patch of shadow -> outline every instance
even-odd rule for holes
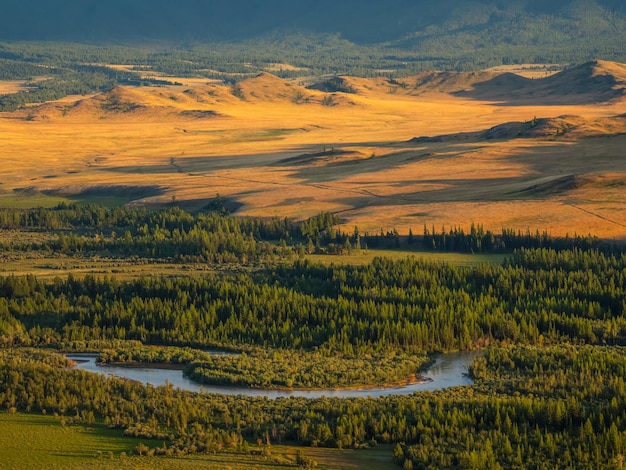
[[[358,152],[348,152],[348,155],[354,155],[355,158],[351,158],[320,160],[323,164],[315,166],[301,166],[295,174],[299,178],[306,181],[311,184],[316,183],[321,183],[334,181],[354,175],[359,175],[368,174],[391,169],[395,167],[403,165],[413,161],[416,157],[414,150],[403,150],[398,152],[377,156],[373,155],[368,157],[363,157],[363,154]]]
[[[112,113],[116,113],[125,114],[144,109],[148,109],[146,107],[137,103],[132,102],[123,100],[116,97],[110,97],[110,99],[102,103],[101,107],[104,111]]]
[[[356,189],[349,191],[357,194],[335,199],[335,202],[351,206],[355,209],[360,209],[366,207],[381,207],[439,203],[471,203],[478,202],[482,203],[517,200],[526,200],[543,199],[558,195],[584,184],[585,180],[579,177],[567,176],[565,177],[545,177],[543,181],[535,180],[535,184],[522,177],[508,177],[488,179],[463,179],[455,180],[435,179],[419,180],[415,181],[416,190],[401,193],[387,194],[383,193],[375,194],[364,189],[360,191]],[[510,188],[519,188],[513,192]]]
[[[231,214],[243,207],[243,203],[233,198],[222,197],[218,194],[215,198],[207,199],[203,199],[206,203],[201,207],[200,211],[205,212],[218,212],[224,214]]]
[[[527,123],[519,122],[510,122],[495,126],[489,129],[482,131],[468,132],[464,132],[452,134],[445,134],[434,136],[423,136],[412,138],[407,142],[416,144],[431,143],[462,142],[477,142],[489,140],[508,140],[521,137]]]
[[[280,160],[282,156],[293,155],[293,152],[286,152],[282,154],[271,153],[245,154],[228,156],[194,157],[171,157],[169,164],[142,165],[111,167],[102,170],[116,173],[137,174],[168,174],[184,172],[190,176],[205,176],[213,172],[222,170],[245,169],[251,169],[270,166],[275,164]]]
[[[69,186],[48,190],[40,191],[44,194],[48,195],[91,198],[108,197],[125,198],[131,200],[162,195],[165,193],[165,189],[156,185],[140,186],[118,185],[96,185],[92,186]]]
[[[610,188],[615,187],[622,187],[626,186],[626,179],[613,179],[615,180],[611,180],[604,182],[600,182],[596,183],[597,186]]]
[[[492,200],[481,194],[468,194],[465,189],[463,193],[458,187],[451,188],[441,188],[411,192],[399,193],[391,195],[367,193],[361,190],[362,195],[357,195],[339,198],[333,201],[346,206],[350,206],[354,209],[372,208],[376,208],[422,204],[426,204],[442,202],[450,203],[463,202],[482,202]]]
[[[465,132],[467,133],[446,134],[435,136],[425,136],[415,137],[409,140],[408,143],[418,144],[429,143],[459,142],[460,141],[476,141],[478,138],[478,133],[472,132]]]
[[[131,206],[139,206],[152,209],[157,209],[165,207],[178,207],[192,214],[199,213],[211,213],[232,214],[236,212],[245,205],[234,198],[223,198],[219,196],[215,198],[204,198],[180,200],[174,200],[166,202],[158,201],[134,201],[128,204]]]
[[[282,207],[294,205],[305,202],[314,202],[316,198],[310,197],[302,197],[300,198],[292,198],[286,199],[281,202],[277,204],[275,204],[275,207]]]
[[[336,76],[329,79],[310,85],[306,87],[307,89],[316,90],[329,93],[334,93],[338,92],[352,94],[356,94],[356,90],[349,85],[345,79],[339,76]]]
[[[601,63],[594,61],[566,70],[545,78],[537,79],[528,79],[512,73],[505,73],[481,82],[475,83],[471,90],[461,90],[452,94],[478,100],[495,101],[505,105],[510,105],[523,103],[527,105],[545,105],[590,104],[610,101],[624,96],[625,91],[623,74],[614,75],[613,71]]]
[[[34,187],[21,187],[17,188],[13,188],[13,192],[20,195],[29,196],[39,194],[39,190]]]
[[[218,112],[211,110],[187,110],[179,113],[179,115],[183,117],[187,117],[195,119],[207,119],[216,118],[222,116]]]
[[[453,95],[483,100],[496,101],[509,101],[522,98],[527,97],[529,93],[532,95],[532,86],[533,80],[511,73],[505,73],[481,82],[475,83],[470,90],[460,90],[452,93]]]
[[[274,164],[278,166],[289,165],[303,165],[320,161],[325,161],[337,156],[356,154],[354,151],[348,151],[331,148],[330,150],[324,150],[319,152],[307,153],[296,156],[283,159]]]
[[[528,197],[542,197],[560,195],[579,188],[588,183],[586,179],[576,175],[568,175],[560,177],[554,178],[547,181],[542,181],[524,188],[520,190],[510,193],[512,195],[518,195]]]
[[[557,118],[534,118],[530,121],[520,122],[516,121],[500,124],[483,131],[455,133],[456,134],[446,134],[435,136],[424,136],[412,138],[407,142],[416,144],[431,143],[460,142],[475,142],[501,140],[510,140],[520,138],[552,138],[565,135],[575,130],[577,126],[567,121],[565,117]]]

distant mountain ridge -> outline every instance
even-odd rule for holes
[[[0,75],[15,79],[36,76],[33,64],[56,68],[56,72],[92,64],[136,64],[170,76],[199,76],[228,81],[237,80],[269,69],[284,77],[297,75],[346,74],[357,76],[375,76],[381,74],[411,75],[418,72],[435,70],[476,71],[500,65],[519,64],[554,64],[566,66],[598,59],[626,63],[626,4],[621,0],[565,0],[557,2],[534,0],[505,1],[501,0],[392,0],[385,2],[366,0],[184,0],[175,2],[160,0],[3,0],[0,10]],[[0,109],[12,109],[16,107],[0,102]],[[281,70],[282,64],[293,68]]]
[[[555,2],[532,0],[509,1],[495,0],[440,0],[436,2],[421,0],[392,0],[385,2],[366,0],[228,0],[180,0],[176,2],[157,0],[4,0],[0,20],[0,40],[95,40],[123,41],[135,39],[193,40],[243,40],[277,31],[296,30],[324,33],[338,33],[349,40],[360,43],[398,42],[407,47],[446,35],[493,29],[490,34],[501,35],[500,28],[507,25],[523,26],[519,21],[535,26],[536,22],[543,25],[545,40],[554,35],[553,25],[558,26],[559,35],[596,34],[619,29],[626,16],[626,9],[622,0],[567,0]],[[520,37],[512,41],[530,41],[534,39]],[[595,24],[589,29],[590,19]]]

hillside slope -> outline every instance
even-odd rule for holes
[[[508,72],[428,72],[398,80],[386,78],[363,78],[347,76],[324,76],[306,80],[281,78],[266,72],[231,85],[209,84],[195,86],[143,87],[119,86],[106,92],[69,100],[52,101],[38,106],[30,106],[18,111],[17,115],[29,120],[57,118],[135,119],[154,120],[175,116],[197,119],[211,119],[228,115],[232,112],[247,106],[264,108],[269,111],[272,107],[314,106],[330,108],[345,106],[356,107],[381,100],[398,99],[411,103],[416,99],[469,98],[473,100],[520,106],[558,105],[617,104],[626,101],[626,65],[607,61],[593,61],[541,79],[530,79]],[[556,135],[558,126],[549,129],[546,135]],[[502,133],[503,129],[496,129],[490,139]]]
[[[545,104],[572,103],[596,103],[617,100],[626,96],[626,65],[607,61],[592,61],[542,79],[527,79],[511,73],[497,74],[491,77],[483,75],[486,80],[482,81],[477,80],[469,81],[471,88],[456,92],[460,95],[483,100]]]

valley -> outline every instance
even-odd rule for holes
[[[626,181],[623,150],[626,128],[626,66],[598,60],[542,79],[527,79],[509,72],[429,73],[395,80],[348,77],[320,78],[313,84],[296,79],[286,81],[266,72],[232,86],[207,83],[188,86],[120,87],[103,94],[50,103],[0,115],[5,142],[4,157],[7,164],[0,171],[0,203],[6,207],[25,197],[116,200],[154,207],[175,203],[193,211],[202,208],[219,194],[238,215],[307,218],[322,210],[341,214],[344,228],[372,232],[395,229],[404,234],[427,226],[484,224],[488,229],[545,230],[555,236],[591,233],[607,239],[626,239],[626,214],[620,194]]]
[[[163,2],[81,0],[79,6],[53,0],[7,1],[0,22],[0,425],[0,468],[21,468],[414,469],[622,468],[626,454],[626,87],[626,8],[617,0],[569,0],[557,3],[492,1],[307,2]]]

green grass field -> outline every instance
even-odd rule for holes
[[[90,467],[97,468],[118,468],[123,459],[122,453],[129,455],[140,442],[152,447],[161,445],[157,442],[124,437],[121,430],[111,430],[102,425],[74,425],[62,426],[58,417],[33,414],[16,414],[0,413],[0,469],[69,469]]]
[[[49,195],[41,193],[27,194],[6,194],[0,194],[0,208],[7,209],[23,209],[46,208],[52,208],[62,203],[70,204],[72,203],[101,205],[107,208],[112,208],[125,205],[134,199],[130,196],[93,196],[89,195],[61,196]]]
[[[123,258],[112,254],[102,253],[96,255],[88,253],[75,256],[69,256],[37,251],[20,253],[5,253],[0,264],[0,275],[20,275],[32,274],[42,278],[64,277],[71,273],[79,276],[90,274],[98,276],[113,275],[121,279],[129,279],[141,276],[176,276],[205,275],[210,272],[228,272],[255,269],[255,266],[215,265],[189,262],[181,263],[159,260]],[[505,254],[481,254],[420,251],[401,249],[369,249],[367,250],[355,250],[348,254],[336,255],[305,255],[310,261],[327,265],[365,265],[371,263],[374,258],[379,257],[391,258],[395,260],[413,257],[436,263],[446,263],[456,266],[466,266],[473,267],[482,264],[502,264]],[[13,242],[26,243],[39,243],[56,238],[55,234],[33,231],[0,231],[0,243],[9,244]],[[0,208],[3,201],[0,197]]]
[[[254,445],[249,446],[253,452],[245,453],[225,451],[214,454],[196,454],[177,457],[151,457],[132,455],[136,446],[140,443],[152,448],[162,446],[163,442],[125,437],[120,430],[112,430],[100,424],[61,426],[59,418],[38,414],[0,413],[0,469],[83,469],[88,467],[93,470],[126,468],[139,469],[192,469],[249,470],[298,468],[295,462],[297,450],[303,450],[306,456],[317,462],[318,469],[349,470],[355,469],[390,470],[397,469],[392,460],[392,447],[381,446],[368,450],[346,450],[313,448],[279,445],[269,447],[268,456],[261,456]]]
[[[0,194],[0,208],[17,209],[46,208],[51,208],[63,203],[68,203],[73,202],[66,197],[50,196],[38,193],[31,195],[26,195],[8,194]]]
[[[353,265],[365,265],[370,263],[374,258],[379,257],[391,258],[395,260],[409,257],[413,257],[430,262],[439,263],[446,263],[457,266],[475,266],[486,263],[493,264],[500,264],[504,261],[505,255],[499,254],[485,254],[429,252],[404,250],[381,250],[369,249],[367,250],[355,251],[349,254],[337,256],[338,255],[307,255],[307,258],[313,262],[328,265],[332,264]]]

